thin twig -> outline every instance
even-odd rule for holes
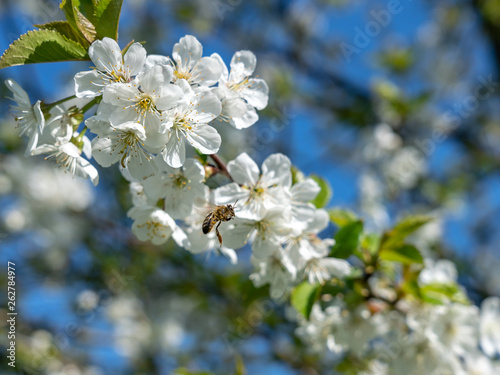
[[[227,169],[227,168],[225,164],[220,158],[217,154],[211,154],[210,156],[217,165],[218,168],[220,172],[226,176],[232,181],[234,181],[234,180]]]

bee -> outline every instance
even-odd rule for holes
[[[218,205],[214,207],[212,211],[207,214],[203,222],[202,226],[202,230],[204,234],[208,234],[213,228],[215,224],[217,224],[215,229],[217,237],[219,241],[220,245],[222,245],[222,238],[220,234],[218,229],[220,225],[223,221],[230,221],[235,215],[234,209],[236,205],[237,201],[233,205],[229,204],[225,205]]]

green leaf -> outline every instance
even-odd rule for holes
[[[412,295],[420,299],[422,298],[421,295],[420,287],[417,280],[415,279],[410,279],[412,280],[408,280],[402,284],[401,288],[403,292],[407,294]]]
[[[324,179],[316,175],[311,175],[311,178],[317,182],[321,190],[320,191],[316,197],[316,198],[311,201],[317,208],[322,208],[326,206],[330,200],[333,194],[332,189],[329,183]]]
[[[75,32],[78,32],[86,41],[87,47],[96,39],[97,35],[95,27],[90,19],[93,19],[93,3],[89,0],[63,0],[60,6],[64,13],[69,24]],[[84,9],[89,18],[86,17],[80,10]]]
[[[362,236],[361,241],[361,246],[365,249],[367,249],[370,253],[371,255],[376,254],[380,244],[380,236],[376,234],[372,233],[370,234],[366,234]]]
[[[201,160],[202,164],[205,165],[207,164],[207,159],[208,155],[202,153],[197,149],[195,147],[195,150],[197,154]]]
[[[77,19],[77,23],[78,27],[82,34],[89,43],[91,43],[96,40],[97,34],[95,27],[90,20],[87,19],[76,7],[74,11]]]
[[[353,212],[349,210],[340,208],[333,208],[329,210],[328,209],[329,216],[331,221],[335,223],[337,226],[342,227],[354,221],[357,221],[358,219],[357,215]]]
[[[94,15],[95,19],[94,24],[96,28],[98,40],[103,38],[108,37],[117,40],[118,38],[118,28],[120,16],[121,9],[123,0],[98,0],[95,6]]]
[[[81,34],[80,27],[79,29],[77,16],[75,13],[75,9],[79,9],[80,3],[78,0],[62,0],[60,6],[60,7],[63,11],[68,22],[74,31],[80,34]]]
[[[433,219],[427,216],[417,216],[410,216],[402,220],[391,230],[385,233],[382,238],[379,251],[383,251],[385,249],[389,249],[399,247],[403,244],[406,237],[417,230],[421,227]]]
[[[300,284],[293,290],[291,298],[291,302],[292,306],[308,320],[313,306],[319,295],[321,288],[321,284],[309,284],[306,280]]]
[[[56,31],[62,35],[82,45],[84,45],[88,43],[85,38],[82,37],[81,33],[75,31],[67,21],[55,21],[50,23],[42,24],[38,24],[34,26],[44,30],[52,30]]]
[[[236,355],[235,358],[235,375],[246,375],[247,373],[242,357],[240,355]]]
[[[35,63],[64,61],[89,60],[86,49],[76,42],[62,35],[58,32],[54,30],[33,30],[23,35],[8,48],[0,59],[0,69],[12,66]]]
[[[469,304],[469,301],[467,297],[457,285],[452,283],[430,283],[432,284],[427,284],[420,287],[421,294],[422,300],[429,303],[438,304],[443,304],[448,301],[456,302],[464,304]]]
[[[79,0],[77,1],[73,0],[74,7],[75,5],[79,11],[85,15],[87,19],[91,21],[92,24],[95,24],[95,3],[99,0]]]
[[[292,185],[294,185],[305,180],[305,177],[303,173],[297,167],[293,166],[291,167],[292,181]]]
[[[386,248],[382,249],[379,253],[379,258],[383,260],[399,262],[410,265],[411,264],[423,264],[423,257],[418,249],[411,245],[403,245],[396,248]]]
[[[363,222],[359,220],[358,221],[352,222],[339,229],[335,236],[335,244],[332,248],[331,255],[333,257],[345,259],[354,253],[358,246],[361,233],[363,229]]]

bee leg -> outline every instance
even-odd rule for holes
[[[222,223],[220,220],[216,227],[216,234],[220,244],[222,247],[222,238],[220,234],[218,229],[221,223]]]

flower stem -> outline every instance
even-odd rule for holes
[[[220,172],[221,173],[228,177],[231,181],[235,181],[234,180],[227,169],[227,168],[225,164],[220,158],[217,154],[211,154],[210,156],[216,164]]]
[[[98,103],[98,99],[97,97],[95,98],[89,102],[81,109],[82,113],[85,113],[96,104]]]
[[[65,102],[76,98],[76,95],[72,95],[72,96],[67,97],[53,103],[47,104],[46,106],[47,110],[49,110],[54,107]]]

